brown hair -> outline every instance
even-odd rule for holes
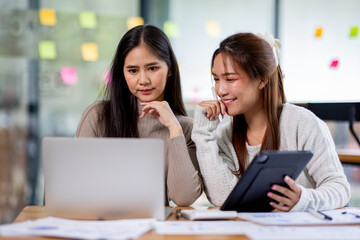
[[[260,98],[262,102],[266,117],[267,127],[265,135],[262,141],[261,150],[278,150],[280,145],[280,139],[279,124],[282,108],[282,104],[286,102],[283,86],[283,77],[280,65],[276,66],[276,62],[274,54],[270,44],[263,39],[251,33],[239,33],[228,37],[220,43],[220,47],[214,52],[212,59],[211,67],[213,70],[214,61],[216,56],[221,53],[230,58],[234,65],[235,69],[239,68],[245,71],[253,82],[258,79],[269,80],[260,93]],[[239,170],[233,173],[239,177],[246,169],[248,151],[246,147],[247,133],[247,124],[244,115],[240,114],[233,117],[232,128],[232,140],[238,158],[239,166]]]

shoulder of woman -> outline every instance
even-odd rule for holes
[[[85,109],[85,110],[83,114],[83,118],[87,117],[96,116],[97,116],[103,107],[106,102],[106,101],[101,100],[103,101],[97,101],[93,103]]]
[[[283,108],[281,116],[282,118],[291,119],[305,120],[306,119],[315,121],[322,120],[317,117],[314,113],[304,107],[288,103],[283,104]]]
[[[308,129],[312,130],[317,129],[322,129],[327,128],[327,126],[325,122],[319,118],[312,112],[304,107],[287,103],[283,105],[283,108],[281,116],[281,122],[286,125],[290,125],[295,126],[298,128]]]

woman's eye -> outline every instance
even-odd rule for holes
[[[129,72],[133,74],[137,73],[137,69],[129,69]]]
[[[215,76],[213,79],[215,82],[219,80],[219,78],[215,78]]]
[[[159,68],[154,66],[153,67],[149,67],[149,70],[151,71],[155,71]]]

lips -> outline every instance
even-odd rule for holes
[[[236,101],[237,98],[233,98],[235,99],[222,99],[222,100],[225,105],[225,106],[229,106],[231,104],[235,101]]]
[[[139,90],[142,94],[146,95],[150,95],[154,89],[141,89],[143,90]]]

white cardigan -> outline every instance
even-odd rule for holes
[[[300,200],[290,211],[307,211],[308,209],[321,210],[332,209],[344,206],[347,204],[350,198],[350,186],[347,180],[335,149],[334,143],[326,124],[307,109],[286,103],[284,104],[280,119],[280,150],[308,150],[312,151],[314,155],[304,170],[296,180],[296,182],[302,189]],[[195,109],[192,136],[197,148],[197,157],[205,185],[205,191],[211,203],[218,206],[222,205],[231,191],[238,181],[238,178],[230,171],[237,171],[239,168],[238,161],[235,150],[232,143],[232,134],[231,121],[220,125],[218,119],[210,121],[206,118],[204,109],[197,105]],[[260,149],[260,145],[256,146],[246,146],[249,154],[248,159],[252,160],[255,155]]]

